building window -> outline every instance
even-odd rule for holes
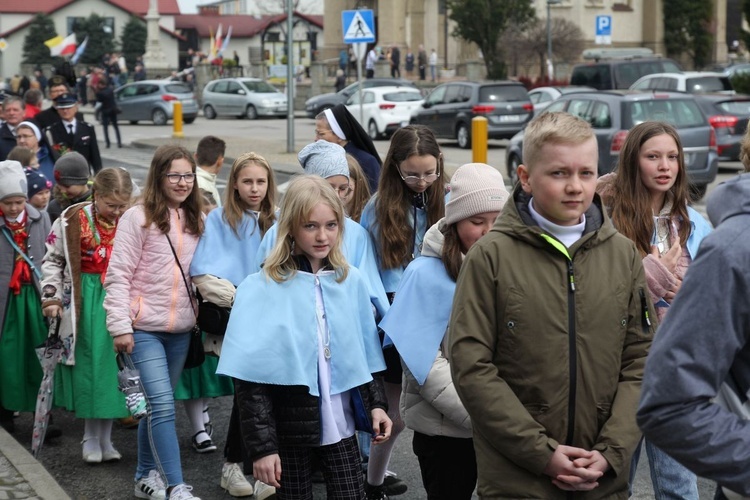
[[[268,42],[279,42],[280,40],[280,33],[276,32],[267,32],[265,36],[265,41]]]
[[[82,17],[67,17],[67,33],[69,34],[75,32],[81,31],[86,25],[88,18]],[[115,39],[115,22],[114,17],[101,17],[101,28],[103,32]]]

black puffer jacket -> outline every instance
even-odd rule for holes
[[[310,394],[306,386],[282,386],[253,383],[235,379],[235,391],[238,404],[243,439],[250,458],[254,460],[279,452],[279,445],[312,447],[319,446],[321,435],[321,426],[319,406],[319,398]],[[383,383],[379,377],[375,380],[351,390],[357,429],[362,430],[371,429],[370,413],[372,409],[380,408],[387,412],[387,404]],[[366,419],[366,423],[356,416]]]

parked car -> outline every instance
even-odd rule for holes
[[[727,67],[720,71],[731,79],[734,75],[745,75],[750,73],[750,63],[741,63],[737,64],[734,64]]]
[[[202,96],[203,115],[208,119],[213,119],[219,116],[244,116],[250,119],[267,116],[274,116],[283,118],[287,117],[287,96],[262,79],[250,78],[225,78],[211,81],[205,86]]]
[[[488,138],[493,139],[509,138],[524,128],[533,116],[533,107],[525,87],[517,82],[506,81],[482,82],[452,82],[439,85],[426,97],[421,109],[412,115],[411,123],[429,126],[438,138],[456,139],[460,148],[469,148],[471,144],[471,125],[473,117],[482,116],[488,118]]]
[[[314,118],[326,109],[331,108],[337,104],[345,104],[352,95],[357,92],[359,86],[359,82],[355,82],[336,93],[328,93],[315,96],[308,99],[305,104],[306,113],[309,118]],[[415,84],[409,80],[389,78],[371,78],[362,81],[362,88],[366,89],[374,87],[393,86],[399,86],[411,88],[417,88]]]
[[[409,123],[412,113],[420,108],[424,100],[421,93],[418,89],[407,87],[373,87],[362,91],[362,118],[360,118],[360,93],[356,92],[347,100],[346,107],[367,131],[369,136],[374,140],[384,136],[388,137],[399,128]]]
[[[192,124],[198,115],[199,107],[190,86],[180,82],[172,82],[161,80],[145,80],[123,85],[115,90],[115,97],[117,104],[121,111],[118,115],[118,120],[128,121],[132,124],[145,120],[150,120],[156,125],[164,125],[173,118],[173,103],[179,101],[182,105],[183,121],[187,124]]]
[[[649,74],[670,72],[675,73],[682,72],[680,67],[673,59],[654,57],[625,57],[627,58],[599,60],[574,66],[571,76],[570,85],[587,86],[600,90],[621,89],[629,89],[632,84],[641,77]]]
[[[617,163],[619,154],[629,130],[639,123],[650,120],[664,120],[675,126],[680,136],[684,150],[685,162],[694,199],[698,199],[704,195],[708,184],[714,181],[718,170],[718,157],[716,141],[716,133],[698,104],[695,97],[689,94],[668,92],[660,93],[649,93],[626,91],[600,91],[598,92],[569,94],[561,97],[550,105],[545,112],[565,111],[580,117],[592,124],[597,139],[599,152],[598,174],[602,175],[611,172]],[[523,131],[512,138],[506,150],[506,162],[509,177],[514,185],[517,180],[516,170],[523,157]]]
[[[643,91],[648,90],[657,90],[687,92],[695,94],[702,93],[714,93],[735,94],[729,77],[721,73],[709,72],[685,72],[683,73],[657,73],[644,76],[634,82],[630,89]]]
[[[720,160],[729,161],[739,160],[740,143],[746,131],[750,117],[750,95],[701,94],[695,96],[697,101],[707,116],[716,133],[717,143],[717,150]]]
[[[548,86],[544,87],[538,87],[533,89],[528,92],[529,96],[534,108],[534,115],[538,115],[542,111],[554,101],[562,95],[585,91],[591,91],[596,90],[591,87],[581,86]]]

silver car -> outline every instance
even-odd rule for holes
[[[165,125],[173,116],[173,104],[179,101],[182,105],[183,119],[186,124],[193,123],[199,111],[198,105],[190,87],[184,83],[161,80],[145,80],[124,85],[115,90],[115,96],[117,104],[121,111],[117,116],[118,120],[128,121],[132,124],[145,120],[150,120],[156,125]]]
[[[287,117],[287,96],[265,81],[260,79],[248,78],[225,78],[211,81],[205,86],[202,96],[202,103],[204,115],[207,119],[213,119],[220,115],[245,116],[249,119],[254,119],[264,116]]]

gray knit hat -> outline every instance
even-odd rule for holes
[[[12,197],[21,196],[27,198],[27,182],[23,167],[20,162],[12,160],[0,161],[0,200]]]
[[[470,163],[459,167],[453,175],[450,184],[451,188],[450,197],[445,209],[445,224],[449,225],[478,214],[488,212],[501,211],[510,196],[507,190],[501,173],[489,165],[481,163]]]
[[[89,180],[89,167],[88,162],[84,156],[77,152],[71,151],[61,156],[56,162],[54,166],[54,173],[55,181],[66,186],[79,185],[86,185]]]
[[[325,179],[337,175],[341,175],[349,178],[349,168],[344,148],[337,144],[331,143],[323,140],[319,140],[304,147],[298,154],[298,159],[305,172],[309,174],[319,175]]]

